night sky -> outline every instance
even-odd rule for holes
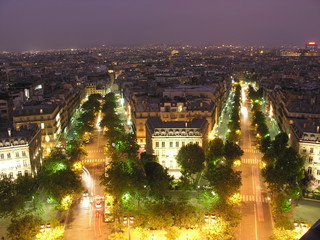
[[[296,45],[303,47],[307,41],[315,41],[320,42],[320,0],[9,0],[8,0],[0,0],[0,51],[7,50],[7,51],[36,50],[56,48],[74,48],[98,46],[104,44],[108,46],[153,44],[163,43],[170,44],[212,45],[226,44],[264,46]]]

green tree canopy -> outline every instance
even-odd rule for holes
[[[225,153],[224,150],[224,145],[223,140],[219,138],[216,138],[214,139],[208,143],[208,148],[206,156],[206,161],[209,162],[213,161],[215,162],[223,157]]]
[[[186,145],[182,147],[181,147],[176,157],[177,161],[177,162],[182,169],[183,172],[187,174],[194,174],[200,172],[204,169],[205,155],[203,150],[198,144],[190,143]]]
[[[155,162],[147,162],[144,166],[145,171],[148,183],[149,183],[151,194],[157,198],[163,198],[166,196],[166,192],[168,191],[173,179],[168,173],[167,169],[164,169],[159,163]]]
[[[211,163],[207,165],[206,177],[208,181],[209,181],[215,192],[219,195],[220,199],[224,202],[228,201],[228,198],[232,196],[239,191],[241,184],[241,172],[237,171],[235,171],[231,168],[227,166],[217,166],[212,163]]]
[[[35,235],[39,232],[40,228],[41,219],[38,217],[31,215],[27,215],[20,218],[13,219],[12,218],[11,223],[8,227],[7,231],[8,233],[8,237],[13,240],[27,240],[34,239]]]

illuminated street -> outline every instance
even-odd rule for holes
[[[239,229],[238,240],[267,240],[272,234],[272,223],[268,198],[265,186],[261,181],[259,173],[259,163],[261,159],[261,154],[256,148],[254,129],[251,126],[250,119],[248,114],[249,105],[243,93],[242,96],[241,121],[241,136],[240,145],[244,152],[242,159],[242,165],[237,169],[242,171],[242,186],[240,191],[242,198],[241,210],[242,214],[242,220]]]
[[[90,142],[86,146],[86,150],[88,154],[83,161],[85,167],[82,176],[84,186],[89,192],[89,197],[81,197],[81,200],[73,206],[70,211],[67,224],[66,223],[65,239],[70,240],[81,240],[107,239],[108,231],[106,225],[103,221],[103,206],[101,210],[96,210],[94,196],[104,196],[104,190],[102,186],[100,186],[100,176],[104,173],[105,157],[103,148],[106,142],[106,140],[102,132],[99,128],[96,128],[92,134]]]

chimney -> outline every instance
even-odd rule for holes
[[[11,137],[11,128],[8,128],[8,137]]]

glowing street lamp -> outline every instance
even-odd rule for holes
[[[132,225],[134,221],[134,217],[132,216],[129,217],[125,216],[124,215],[123,222],[125,224],[127,224],[128,228],[129,240],[131,240],[130,227],[131,223]]]
[[[212,214],[206,214],[205,217],[205,221],[207,224],[208,222],[209,228],[212,222],[213,224],[216,220],[216,216]]]

